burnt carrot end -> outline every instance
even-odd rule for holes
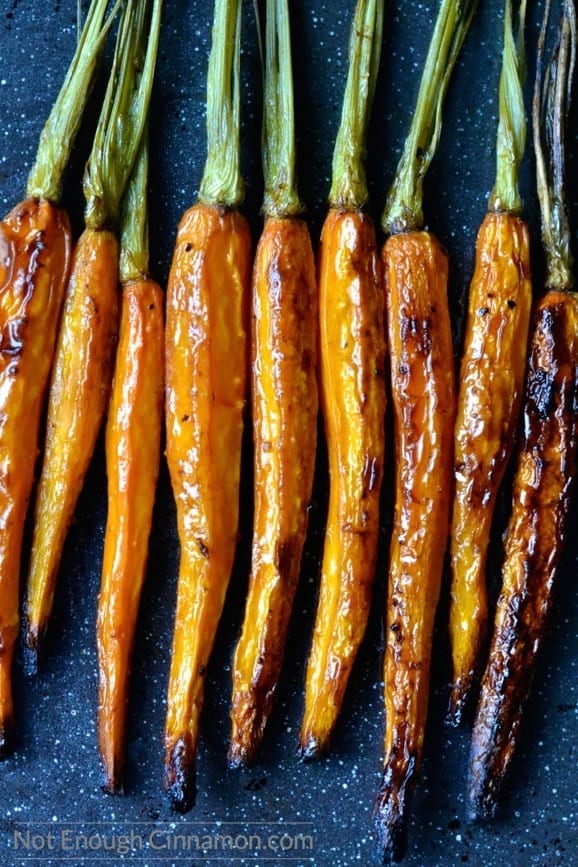
[[[71,258],[71,236],[68,218],[65,212],[46,201],[29,199],[14,208],[0,224],[0,322],[2,349],[0,353],[0,392],[2,396],[2,411],[0,415],[0,453],[3,469],[3,479],[0,490],[0,732],[6,732],[13,716],[10,682],[10,669],[19,626],[19,584],[22,537],[38,451],[39,426],[54,352],[55,340]]]
[[[488,664],[484,674],[470,751],[468,786],[468,815],[470,819],[487,819],[494,815],[502,785],[515,749],[523,709],[552,604],[552,589],[568,529],[567,520],[576,473],[576,453],[578,434],[578,301],[576,294],[552,290],[537,305],[526,383],[522,428],[523,432],[513,493],[513,509],[506,540],[502,590],[499,596]]]
[[[196,743],[186,734],[174,741],[165,741],[165,787],[170,801],[175,811],[183,814],[189,812],[195,805],[197,791],[196,784]]]
[[[250,763],[258,748],[271,707],[283,660],[286,634],[299,574],[314,474],[318,405],[316,375],[317,337],[317,302],[314,255],[306,222],[293,218],[267,218],[257,249],[253,273],[252,398],[254,449],[254,486],[255,494],[251,573],[242,634],[235,652],[233,670],[232,730],[228,761],[234,766]]]
[[[384,458],[385,378],[385,339],[381,266],[372,219],[363,213],[334,209],[329,212],[322,231],[319,264],[320,341],[320,392],[329,459],[330,495],[317,617],[306,677],[305,709],[300,736],[301,758],[311,759],[325,751],[342,703],[351,670],[367,624],[375,571],[379,530],[379,501]]]
[[[51,612],[63,544],[93,451],[110,393],[118,328],[118,241],[111,231],[86,229],[75,248],[51,382],[43,463],[34,510],[34,528],[25,607],[26,624],[25,639],[31,665],[35,663]]]
[[[375,825],[385,861],[397,858],[401,848],[411,800],[421,760],[427,714],[433,626],[440,590],[444,558],[448,535],[453,461],[453,431],[455,411],[453,352],[447,294],[448,261],[445,252],[435,237],[423,230],[390,236],[383,249],[388,347],[390,358],[396,468],[395,512],[390,551],[386,649],[384,670],[386,723],[384,772],[375,815]]]
[[[475,268],[469,295],[469,305],[461,366],[455,435],[454,475],[455,490],[451,536],[451,560],[452,578],[449,628],[452,646],[453,678],[449,717],[451,722],[458,725],[483,669],[488,620],[486,580],[487,551],[497,495],[511,454],[521,404],[532,296],[528,228],[520,217],[507,213],[487,213],[478,235]]]
[[[248,366],[246,332],[252,248],[248,222],[236,211],[198,203],[185,214],[180,224],[167,291],[166,356],[166,395],[167,459],[177,510],[177,521],[181,550],[165,736],[166,780],[176,807],[182,790],[182,804],[190,802],[185,792],[195,789],[185,781],[193,772],[206,672],[234,561],[238,532],[240,461]]]
[[[106,451],[108,506],[97,623],[97,643],[99,666],[98,739],[104,777],[103,787],[110,793],[122,793],[128,683],[138,605],[144,580],[153,507],[160,460],[161,423],[164,393],[164,359],[163,292],[151,279],[137,279],[122,285],[119,343],[106,431]]]

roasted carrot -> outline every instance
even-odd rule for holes
[[[379,527],[379,503],[384,457],[385,375],[385,341],[381,269],[373,220],[362,209],[368,195],[363,162],[363,154],[371,101],[379,66],[383,20],[382,0],[358,0],[350,41],[350,63],[341,122],[334,151],[330,209],[322,229],[319,262],[320,350],[320,392],[329,459],[330,493],[317,617],[306,677],[305,707],[300,736],[300,754],[309,760],[325,750],[339,712],[353,663],[366,628],[375,573]]]
[[[25,638],[30,669],[36,669],[38,651],[50,617],[63,544],[94,448],[110,393],[118,328],[118,242],[113,228],[117,221],[121,198],[138,151],[153,79],[162,1],[155,0],[150,24],[151,34],[144,57],[142,44],[147,23],[147,0],[127,0],[120,25],[113,66],[84,180],[86,202],[85,229],[76,245],[57,344],[50,388],[44,456],[34,510],[34,527],[25,610],[26,622]]]
[[[564,0],[557,44],[542,84],[544,49],[550,11],[548,0],[540,36],[533,111],[534,137],[543,240],[546,256],[546,291],[535,308],[523,402],[522,431],[513,490],[512,511],[507,530],[501,592],[498,600],[488,662],[484,674],[471,743],[467,797],[468,818],[489,818],[496,812],[500,791],[516,747],[523,712],[552,605],[556,577],[568,528],[568,514],[577,471],[576,458],[578,431],[578,295],[572,290],[574,283],[570,248],[570,231],[564,195],[564,123],[569,114],[573,67],[577,41],[575,9],[572,0]]]
[[[165,782],[174,807],[182,813],[193,806],[195,798],[195,763],[206,672],[234,562],[238,533],[241,448],[247,385],[247,326],[252,250],[250,231],[246,220],[237,209],[243,196],[239,149],[241,0],[216,0],[207,86],[207,121],[208,155],[197,204],[184,214],[179,227],[167,289],[166,370],[167,382],[166,415],[168,463],[177,512],[180,553],[177,608],[175,618],[165,734]]]
[[[59,205],[62,179],[78,129],[101,49],[111,21],[104,22],[107,0],[95,0],[91,6],[66,78],[42,133],[35,163],[28,180],[27,199],[15,207],[0,223],[0,328],[2,333],[0,363],[0,462],[3,471],[0,489],[0,756],[6,752],[13,723],[13,703],[11,685],[11,666],[19,625],[19,578],[23,528],[34,475],[34,467],[38,451],[39,428],[52,362],[57,331],[71,259],[71,235],[68,215]]]
[[[128,187],[123,206],[120,261],[121,305],[119,338],[111,396],[106,427],[106,454],[108,506],[97,622],[97,642],[99,668],[98,740],[104,774],[103,787],[108,793],[122,793],[123,785],[127,695],[131,656],[140,597],[144,579],[153,508],[160,461],[160,442],[164,389],[164,351],[163,294],[161,288],[149,275],[146,199],[148,153],[145,133],[133,175]]]
[[[454,362],[447,288],[448,258],[436,236],[423,229],[422,182],[439,139],[442,105],[449,78],[477,3],[442,0],[422,77],[415,114],[381,222],[388,237],[382,251],[385,282],[386,321],[394,421],[395,470],[395,507],[390,553],[387,610],[387,632],[384,668],[386,720],[384,770],[375,810],[375,827],[383,863],[403,857],[409,811],[423,749],[429,692],[429,678],[434,620],[439,596],[449,527],[455,411]]]
[[[315,464],[318,401],[316,375],[317,337],[317,297],[314,256],[308,226],[299,215],[303,210],[296,189],[294,159],[294,117],[289,18],[287,0],[267,0],[263,156],[265,181],[264,226],[257,248],[253,274],[252,345],[252,404],[254,455],[254,513],[251,574],[242,630],[233,661],[232,729],[228,760],[232,767],[250,763],[258,749],[271,708],[283,661],[286,635],[301,564]]]
[[[449,720],[458,725],[483,668],[488,613],[486,583],[487,550],[497,496],[511,451],[521,403],[532,295],[528,228],[520,216],[521,202],[518,185],[519,166],[524,150],[526,126],[523,93],[523,25],[525,14],[525,0],[520,4],[520,23],[517,44],[513,32],[511,0],[505,0],[503,61],[500,86],[497,144],[497,175],[487,214],[478,233],[475,269],[471,285],[460,376],[455,434],[454,473],[455,489],[451,538],[451,599],[449,625],[453,662],[453,676]]]

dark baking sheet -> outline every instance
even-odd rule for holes
[[[285,671],[258,764],[248,772],[229,772],[226,767],[231,654],[240,625],[247,577],[250,515],[246,491],[239,556],[208,676],[198,771],[199,794],[196,809],[185,817],[173,815],[162,792],[162,739],[178,557],[174,509],[165,467],[161,472],[147,579],[136,643],[130,709],[126,797],[113,799],[100,792],[95,730],[96,675],[95,612],[105,515],[105,470],[100,443],[65,548],[47,656],[38,679],[25,680],[19,659],[14,670],[19,730],[16,754],[1,766],[0,863],[12,866],[30,863],[182,864],[229,863],[311,863],[336,867],[372,861],[371,813],[380,775],[383,728],[381,671],[384,564],[391,502],[386,489],[380,565],[373,614],[328,759],[304,766],[294,756],[302,703],[303,670],[314,616],[327,485],[325,462],[321,454],[311,514],[312,525],[288,643]],[[560,577],[552,627],[546,641],[501,813],[489,827],[468,827],[464,822],[464,780],[468,732],[445,729],[443,719],[448,693],[448,653],[442,605],[436,643],[433,690],[423,772],[415,799],[406,865],[572,865],[578,863],[578,605],[576,595],[577,534],[572,534]],[[442,139],[426,185],[426,215],[451,253],[451,294],[458,347],[463,299],[471,273],[474,242],[493,180],[496,101],[501,45],[501,0],[484,0],[477,15],[448,95]],[[204,118],[205,78],[213,4],[199,0],[167,0],[152,112],[151,240],[153,272],[165,282],[178,218],[195,199],[205,157]],[[0,13],[0,204],[5,211],[21,198],[42,125],[64,76],[75,38],[76,0],[3,0]],[[352,2],[292,0],[299,174],[314,237],[318,236],[325,209],[332,150],[343,90]],[[370,139],[371,212],[378,217],[410,118],[436,4],[387,0],[384,53]],[[247,179],[246,210],[258,235],[261,186],[259,151],[259,70],[251,2],[245,2],[243,162]],[[82,212],[80,177],[90,138],[90,121],[78,143],[65,194],[78,229]],[[535,245],[535,286],[539,288],[541,270],[537,210],[529,149],[521,182]],[[175,835],[232,834],[247,851],[184,850]],[[578,138],[575,107],[569,137],[569,189],[574,227],[578,226]],[[535,37],[543,3],[529,3],[529,77],[533,78]],[[314,838],[314,850],[300,851],[292,842],[299,833]],[[118,841],[121,833],[134,835],[127,853]],[[14,834],[31,832],[29,850]],[[145,848],[151,840],[174,848]],[[268,848],[255,850],[257,834]],[[103,851],[104,838],[116,848]]]

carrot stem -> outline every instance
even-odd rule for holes
[[[99,56],[114,17],[120,5],[120,0],[116,2],[109,16],[102,24],[109,0],[93,0],[91,5],[66,77],[41,134],[35,162],[27,181],[27,198],[43,198],[56,203],[60,202],[62,191],[62,178],[70,157],[72,147],[78,131],[94,77]]]
[[[122,202],[121,225],[121,246],[119,264],[119,276],[121,284],[144,278],[149,274],[149,260],[147,190],[149,156],[148,151],[148,125],[144,131],[135,165]]]
[[[520,163],[525,149],[526,133],[526,121],[524,104],[523,85],[525,74],[524,30],[526,7],[526,0],[522,0],[519,8],[517,37],[513,31],[513,21],[512,0],[506,0],[504,16],[504,35],[503,58],[499,89],[499,111],[496,158],[497,162],[496,180],[489,202],[489,211],[503,211],[515,214],[520,213],[522,206],[518,180]]]
[[[387,234],[420,229],[424,226],[423,209],[423,180],[436,150],[441,131],[442,107],[450,77],[477,5],[477,0],[442,0],[431,42],[428,51],[419,90],[416,108],[402,154],[382,217],[382,227]]]
[[[365,154],[367,130],[380,61],[383,26],[383,0],[358,0],[351,31],[349,51],[349,65],[341,119],[334,150],[332,170],[332,183],[329,196],[330,206],[353,210],[359,210],[367,200],[368,193],[364,158]]]
[[[241,5],[240,0],[216,0],[212,37],[212,45],[209,58],[207,84],[207,158],[199,193],[199,199],[203,204],[237,207],[243,199],[244,185],[240,169],[240,57]]]

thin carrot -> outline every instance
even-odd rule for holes
[[[505,0],[503,65],[500,83],[499,118],[497,141],[497,176],[488,211],[477,237],[475,272],[471,283],[459,388],[455,437],[454,475],[455,489],[451,538],[451,599],[449,624],[453,661],[453,682],[450,703],[450,721],[458,725],[472,692],[476,688],[483,665],[488,614],[486,583],[487,550],[497,495],[511,451],[521,404],[532,296],[531,281],[529,230],[520,216],[521,204],[518,185],[518,171],[524,149],[526,126],[523,91],[525,0],[520,4],[520,23],[517,44],[513,32],[511,0]]]
[[[384,667],[386,720],[384,770],[375,810],[375,824],[379,847],[384,863],[404,856],[409,809],[422,757],[429,693],[429,678],[434,620],[439,595],[449,527],[455,409],[454,362],[447,288],[448,258],[436,236],[423,229],[422,182],[439,140],[442,104],[451,73],[476,6],[476,1],[442,0],[427,58],[411,128],[382,219],[383,230],[389,235],[382,252],[385,278],[386,317],[391,376],[391,395],[394,413],[395,468],[395,509],[390,554],[387,612],[387,642]]]
[[[146,195],[148,152],[145,132],[134,172],[126,194],[123,209],[120,264],[121,306],[119,340],[106,429],[106,459],[108,486],[108,506],[97,622],[97,643],[99,666],[98,740],[104,775],[104,790],[111,793],[122,793],[128,681],[137,615],[145,573],[148,545],[160,458],[160,442],[164,389],[164,351],[163,294],[160,286],[149,277]]]
[[[118,34],[113,67],[84,181],[86,227],[75,248],[58,339],[50,389],[44,457],[34,510],[34,529],[25,610],[28,665],[32,671],[36,668],[38,652],[50,617],[63,544],[94,448],[110,393],[118,329],[118,242],[113,228],[117,221],[122,196],[138,151],[152,84],[160,24],[161,0],[155,0],[151,20],[151,35],[143,58],[142,42],[147,24],[147,0],[127,0]]]
[[[334,152],[330,210],[322,229],[319,259],[320,347],[320,390],[329,461],[330,493],[318,610],[306,678],[305,708],[300,737],[301,757],[311,759],[325,750],[339,712],[353,663],[366,628],[375,571],[379,530],[379,502],[384,459],[385,372],[385,341],[381,266],[373,221],[362,209],[367,197],[363,155],[371,102],[379,65],[383,22],[382,0],[358,0],[352,27],[349,69],[341,123]]]
[[[317,336],[317,297],[314,256],[307,224],[298,216],[302,211],[295,182],[293,93],[288,3],[284,0],[267,0],[264,114],[264,128],[265,224],[257,247],[253,276],[252,363],[252,403],[254,454],[254,514],[251,574],[242,630],[233,661],[232,728],[228,762],[234,767],[251,762],[258,749],[271,708],[282,665],[287,629],[299,575],[307,525],[307,509],[312,489],[315,460],[318,399],[316,376]]]
[[[167,383],[166,414],[168,463],[177,512],[180,553],[177,608],[175,618],[165,733],[165,783],[174,808],[182,812],[192,808],[195,798],[195,764],[206,673],[234,561],[238,532],[241,447],[247,384],[247,327],[252,245],[248,223],[237,209],[243,195],[239,153],[241,0],[216,0],[207,85],[207,122],[208,154],[198,202],[184,214],[179,226],[167,291],[166,369]]]
[[[57,331],[71,259],[71,234],[68,215],[60,205],[62,177],[67,165],[105,38],[112,18],[104,22],[107,0],[93,0],[80,39],[63,85],[42,133],[34,166],[29,176],[26,200],[16,206],[0,223],[0,325],[2,336],[2,351],[0,355],[0,461],[2,482],[0,486],[0,757],[7,752],[14,714],[11,684],[11,667],[19,625],[19,579],[23,528],[33,481],[38,445],[40,421],[51,368]]]
[[[471,744],[467,794],[468,818],[490,818],[497,809],[500,792],[516,747],[523,712],[552,605],[557,574],[568,529],[568,516],[577,473],[578,417],[578,295],[575,291],[570,245],[570,230],[564,192],[564,123],[570,112],[570,99],[577,44],[576,14],[572,0],[564,0],[556,47],[542,82],[542,70],[550,10],[548,0],[539,42],[533,116],[538,188],[542,219],[542,240],[546,255],[546,291],[537,304],[534,314],[523,402],[522,433],[513,490],[512,511],[507,529],[502,579],[488,661],[482,684]]]

